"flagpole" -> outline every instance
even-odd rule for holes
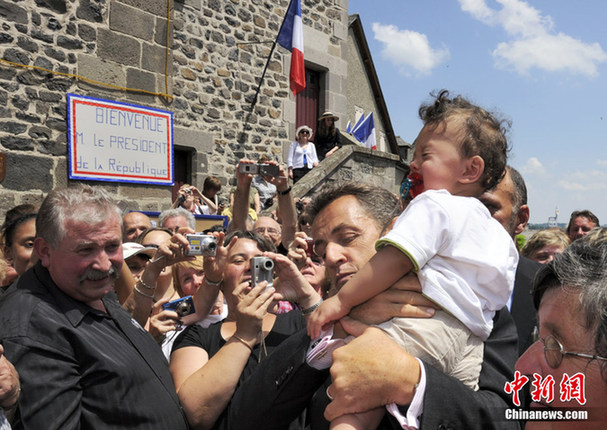
[[[285,13],[280,27],[276,37],[272,45],[271,50],[263,70],[259,83],[252,101],[251,107],[251,111],[252,111],[257,101],[260,90],[270,61],[274,50],[277,43],[278,38],[281,33],[283,27],[288,14]],[[290,0],[287,10],[288,11],[292,2],[296,0]]]

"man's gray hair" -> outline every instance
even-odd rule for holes
[[[122,229],[122,218],[120,210],[111,197],[103,188],[85,185],[51,191],[42,203],[36,219],[36,236],[44,239],[53,248],[57,248],[66,235],[66,221],[84,222],[88,225],[96,225],[105,221],[112,216],[116,216]]]
[[[535,305],[537,309],[544,294],[549,290],[559,288],[567,292],[579,294],[577,305],[572,303],[581,314],[581,320],[589,332],[593,332],[595,337],[594,344],[596,354],[607,358],[607,229],[598,227],[592,230],[586,235],[575,241],[560,254],[555,255],[554,260],[540,269],[535,278],[533,293]],[[601,373],[604,381],[607,382],[607,361],[601,361]]]
[[[344,196],[351,196],[355,197],[369,216],[376,221],[378,227],[382,232],[390,225],[394,218],[400,214],[401,210],[399,199],[397,195],[381,187],[353,182],[343,182],[345,183],[330,184],[325,186],[316,193],[304,211],[310,219],[310,224],[312,224],[317,215],[327,206],[332,202],[337,199]]]
[[[188,226],[194,230],[196,230],[196,222],[195,218],[193,214],[187,210],[182,208],[175,208],[173,209],[168,209],[161,212],[159,216],[158,221],[159,226],[164,226],[164,223],[167,219],[181,216],[187,220]]]

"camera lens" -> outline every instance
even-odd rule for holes
[[[180,316],[184,316],[189,314],[190,310],[190,304],[184,301],[184,302],[179,303],[179,304],[176,309],[177,314]]]
[[[273,269],[274,265],[273,261],[268,259],[264,262],[264,266],[266,270],[270,270]]]

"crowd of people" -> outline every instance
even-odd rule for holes
[[[524,180],[517,170],[507,165],[507,123],[465,99],[442,91],[419,111],[424,124],[416,140],[410,176],[423,179],[423,187],[402,186],[400,196],[376,186],[347,182],[324,186],[309,199],[294,201],[291,185],[339,147],[334,114],[323,113],[312,144],[310,126],[298,127],[286,167],[268,158],[239,160],[228,207],[220,199],[221,181],[211,176],[205,180],[202,192],[188,183],[181,186],[171,208],[163,211],[155,222],[142,212],[122,213],[102,187],[81,186],[51,191],[40,206],[20,205],[8,211],[1,231],[0,364],[0,429],[273,429],[452,428],[471,429],[570,428],[572,421],[507,418],[510,410],[532,411],[565,408],[589,411],[589,416],[574,422],[578,428],[602,428],[607,417],[607,229],[601,228],[597,217],[588,210],[574,212],[565,231],[550,228],[534,234],[519,251],[516,238],[526,227],[530,212]],[[229,214],[230,223],[196,233],[196,214]],[[201,255],[192,255],[188,234],[204,233],[213,245]],[[255,173],[259,164],[272,168]]]

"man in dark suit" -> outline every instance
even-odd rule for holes
[[[524,181],[518,170],[508,166],[504,177],[495,189],[483,194],[480,199],[489,210],[493,217],[500,222],[516,242],[516,236],[524,230],[529,220],[530,213],[527,203],[527,189]],[[531,260],[521,255],[517,268],[514,289],[509,304],[509,308],[516,325],[519,341],[519,356],[533,343],[533,332],[536,322],[536,312],[533,302],[531,292],[535,275],[542,265]]]
[[[421,428],[457,428],[468,429],[519,428],[518,422],[504,420],[504,411],[511,401],[504,391],[504,384],[512,379],[512,370],[517,357],[515,324],[505,307],[494,317],[494,328],[486,343],[478,391],[473,391],[458,381],[410,355],[376,328],[368,328],[363,324],[350,319],[344,322],[345,330],[360,336],[334,352],[331,370],[333,385],[319,389],[328,375],[326,371],[313,369],[305,357],[310,341],[303,331],[286,340],[236,392],[231,403],[229,415],[231,428],[284,429],[303,410],[308,407],[313,429],[328,427],[328,422],[321,420],[329,392],[333,398],[324,415],[330,420],[343,414],[367,410],[393,402],[399,405],[400,413],[408,417],[409,408],[418,410],[413,419],[418,419]],[[399,211],[397,198],[381,188],[352,184],[348,184],[321,191],[310,204],[314,241],[324,243],[327,272],[333,287],[340,287],[375,254],[374,243],[389,226],[393,216]],[[394,289],[376,297],[361,313],[368,324],[384,321],[394,316],[430,316],[424,309],[428,306],[419,293],[405,291],[409,296],[393,300]],[[383,428],[399,428],[397,421],[391,418],[382,423]],[[423,307],[407,307],[409,303]],[[418,406],[408,408],[412,402]]]

